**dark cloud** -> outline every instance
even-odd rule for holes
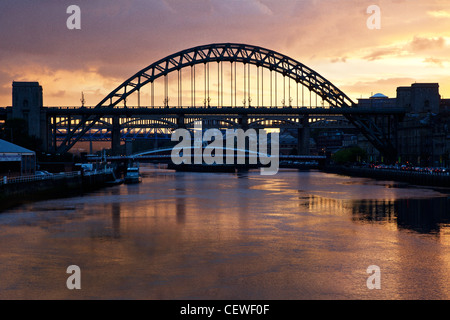
[[[10,87],[12,80],[42,75],[53,86],[52,79],[73,74],[95,73],[103,90],[111,90],[139,70],[172,53],[198,45],[220,42],[233,42],[253,44],[280,52],[308,65],[323,61],[332,62],[337,69],[344,61],[347,68],[353,58],[359,58],[362,52],[369,52],[363,58],[372,61],[388,57],[425,52],[434,59],[443,58],[425,50],[440,50],[445,48],[445,34],[433,37],[411,36],[422,34],[418,29],[426,29],[426,25],[410,18],[418,16],[431,19],[423,5],[409,6],[406,14],[403,5],[410,2],[380,0],[383,22],[381,32],[374,32],[366,28],[366,8],[374,1],[364,0],[278,0],[76,0],[1,0],[0,5],[0,72],[0,88]],[[66,12],[67,6],[77,4],[81,9],[81,30],[67,30],[66,21],[69,16]],[[71,88],[46,88],[50,96],[59,97],[58,92],[66,90],[66,96],[70,96]],[[390,38],[393,33],[396,39],[410,39],[408,45],[397,46]],[[8,96],[0,94],[1,101],[9,101],[9,91]],[[439,30],[444,30],[442,24],[444,19],[440,19]]]

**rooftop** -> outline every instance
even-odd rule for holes
[[[380,98],[384,99],[388,98],[387,96],[381,93],[377,93],[370,97],[372,99],[378,99],[376,98],[380,99]]]
[[[35,154],[35,152],[19,146],[4,140],[1,140],[0,138],[0,153],[20,153]]]
[[[14,81],[12,85],[14,86],[12,87],[28,87],[32,86],[39,87],[39,82],[28,82]]]

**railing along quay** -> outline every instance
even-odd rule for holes
[[[8,177],[4,176],[0,181],[0,185],[4,185],[8,184],[17,183],[32,182],[48,180],[57,180],[67,178],[71,178],[81,176],[88,176],[106,174],[111,174],[114,172],[112,168],[106,168],[106,169],[87,171],[83,173],[80,171],[64,172],[46,175],[35,175],[12,177]]]
[[[65,172],[46,175],[39,175],[15,177],[0,177],[0,212],[5,209],[22,203],[39,200],[50,199],[56,197],[68,197],[86,192],[107,186],[107,182],[115,180],[114,170],[110,168],[87,171],[76,171],[64,173]]]
[[[342,174],[346,175],[363,177],[376,179],[387,180],[410,183],[411,184],[429,186],[450,188],[450,174],[447,172],[443,173],[414,171],[393,169],[385,168],[381,169],[352,166],[328,166],[323,170],[330,173]]]
[[[32,175],[26,176],[12,177],[8,177],[4,176],[0,181],[0,185],[3,185],[16,183],[33,182],[47,180],[57,180],[65,178],[70,178],[74,177],[81,176],[81,171],[72,171],[74,172],[69,172],[65,173],[65,172],[53,174],[51,175]]]

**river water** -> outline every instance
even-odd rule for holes
[[[450,199],[447,191],[361,178],[353,178],[314,171],[281,170],[276,176],[261,176],[258,170],[240,174],[177,172],[143,166],[144,179],[141,184],[113,186],[77,197],[36,202],[4,211],[0,215],[0,299],[295,299],[450,299]],[[71,264],[80,267],[81,290],[68,290],[66,281],[71,274],[66,271]],[[378,266],[380,289],[369,289],[367,267]]]

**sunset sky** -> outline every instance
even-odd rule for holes
[[[223,42],[243,43],[264,47],[284,54],[308,66],[329,80],[355,100],[379,92],[395,98],[396,86],[408,86],[415,82],[439,82],[442,98],[450,98],[450,1],[446,0],[296,0],[76,0],[1,0],[0,5],[0,106],[11,106],[11,85],[13,81],[38,81],[44,88],[44,106],[80,106],[81,91],[85,93],[86,105],[94,105],[125,80],[148,65],[170,54],[199,45]],[[66,27],[67,7],[74,4],[81,8],[81,30],[70,30]],[[365,23],[370,15],[366,11],[369,5],[378,5],[381,10],[381,30],[370,30]]]

